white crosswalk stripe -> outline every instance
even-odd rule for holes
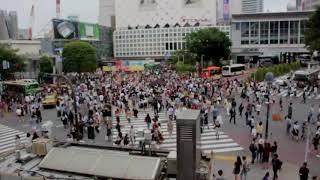
[[[204,128],[202,133],[200,139],[201,150],[206,153],[210,153],[212,151],[215,153],[229,152],[236,151],[240,151],[244,149],[232,139],[228,135],[223,132],[219,131],[219,138],[216,137],[217,133],[212,127],[214,126],[209,123],[209,127],[211,127],[211,129]],[[170,137],[167,127],[167,115],[162,111],[159,115],[159,121],[161,125],[160,130],[161,128],[162,135],[164,139],[163,143],[158,146],[162,149],[171,150],[176,150],[176,123],[177,122],[173,121],[173,131]],[[147,129],[147,125],[144,120],[147,113],[148,113],[152,119],[154,117],[153,112],[139,112],[138,118],[131,118],[131,123],[128,123],[124,114],[121,114],[120,117],[121,133],[122,131],[123,136],[128,133],[131,125],[133,125],[135,130],[140,129]],[[113,131],[113,141],[117,140],[118,132],[114,127]],[[139,146],[139,142],[135,141],[135,146]],[[114,117],[113,124],[115,127],[116,123],[115,118]]]
[[[27,139],[26,140],[26,135],[25,133],[11,128],[7,126],[3,125],[0,124],[0,154],[6,152],[10,151],[15,149],[16,145],[15,138],[16,135],[19,135],[20,137],[21,143],[26,143]]]
[[[273,95],[285,97],[288,97],[288,89],[280,89],[280,93],[278,92],[274,93]],[[290,96],[291,97],[295,98],[294,97],[300,98],[301,96],[302,98],[303,93],[303,89],[297,89],[295,90],[296,92],[296,96],[294,96],[294,92],[291,93]],[[307,99],[313,99],[317,100],[320,99],[320,93],[319,95],[313,94],[315,93],[310,93],[310,95],[307,91],[306,94]]]

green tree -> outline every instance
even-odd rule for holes
[[[169,62],[169,63],[176,64],[178,62],[183,62],[185,64],[190,64],[194,65],[196,61],[196,59],[195,54],[193,54],[186,50],[182,49],[183,50],[178,50],[173,53],[172,58]]]
[[[52,73],[53,71],[53,63],[51,58],[47,56],[42,56],[40,59],[39,65],[40,69],[40,73]]]
[[[64,47],[62,54],[63,58],[63,71],[66,72],[91,72],[95,71],[97,66],[96,59],[96,51],[94,47],[88,43],[80,41],[72,41],[74,42],[67,43]]]
[[[213,61],[213,64],[218,65],[220,60],[220,59],[225,58],[223,59],[228,59],[230,54],[230,48],[232,44],[230,40],[224,32],[222,32],[215,28],[206,28],[191,33],[186,36],[186,48],[188,51],[197,55],[197,59],[200,60],[203,55],[203,61]]]
[[[4,80],[13,77],[15,72],[20,72],[24,71],[25,68],[24,59],[23,57],[18,55],[17,52],[19,50],[11,49],[9,45],[4,44],[0,44],[0,74],[2,79]],[[5,61],[9,62],[9,68],[7,69],[3,69],[3,61]]]
[[[314,13],[310,18],[307,23],[307,28],[305,32],[305,39],[307,47],[312,51],[319,50],[320,50],[320,6],[318,6],[316,11]]]

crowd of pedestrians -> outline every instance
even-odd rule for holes
[[[43,85],[44,91],[34,96],[22,96],[2,98],[0,105],[0,116],[4,111],[15,112],[22,123],[29,118],[36,123],[42,123],[41,102],[45,96],[51,94],[56,94],[58,98],[56,105],[57,118],[68,132],[67,138],[75,140],[87,140],[94,143],[97,134],[104,133],[105,140],[119,146],[133,146],[136,140],[137,130],[133,122],[140,116],[141,112],[148,112],[144,119],[150,134],[150,140],[159,145],[166,140],[163,135],[161,127],[166,126],[170,136],[172,135],[173,127],[177,112],[182,109],[200,109],[200,131],[203,132],[205,128],[213,128],[217,130],[216,138],[219,139],[218,129],[226,124],[225,118],[229,124],[238,125],[242,122],[247,127],[252,141],[249,147],[251,154],[251,162],[245,157],[238,157],[235,163],[233,172],[236,180],[240,178],[245,180],[250,169],[250,164],[261,163],[266,170],[271,165],[273,172],[273,179],[277,179],[278,173],[283,163],[279,158],[277,142],[270,142],[264,138],[265,127],[261,117],[261,112],[266,102],[274,107],[279,107],[281,114],[285,115],[286,127],[285,131],[294,141],[306,140],[308,130],[312,131],[312,143],[316,152],[318,150],[320,135],[320,107],[311,105],[306,120],[301,124],[293,118],[294,105],[290,102],[286,112],[282,98],[276,99],[271,92],[278,92],[281,86],[275,86],[268,88],[267,84],[245,79],[230,78],[214,79],[202,79],[194,75],[179,75],[167,66],[163,66],[159,74],[152,71],[134,72],[104,73],[100,71],[93,73],[74,73],[67,75],[72,82],[72,86],[60,86],[52,87],[48,85]],[[166,112],[166,122],[159,122],[159,112]],[[124,131],[122,116],[125,116],[126,120],[130,126],[128,131]],[[116,129],[117,137],[114,142],[112,129]],[[267,173],[263,179],[268,179],[271,174]],[[218,175],[223,176],[223,171],[219,171]],[[313,93],[319,93],[315,90],[313,86]],[[303,94],[302,101],[306,100]],[[304,95],[309,91],[305,89]],[[289,91],[289,95],[294,92]],[[74,111],[77,106],[77,112]]]

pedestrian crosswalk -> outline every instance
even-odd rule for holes
[[[276,91],[274,91],[271,93],[273,96],[286,97],[295,97],[299,98],[303,96],[303,91],[305,90],[301,89],[295,89],[293,90],[297,92],[296,93],[292,92],[291,92],[289,96],[289,90],[286,88],[282,88],[281,87],[280,92]],[[315,94],[312,92],[306,92],[306,95],[307,99],[311,99],[318,100],[320,99],[320,94]]]
[[[219,134],[212,128],[214,126],[211,124],[209,124],[209,129],[206,127],[204,128],[200,138],[200,144],[201,150],[205,153],[209,153],[212,151],[215,153],[229,152],[236,151],[240,151],[244,149],[225,133],[221,131],[218,132]],[[164,139],[163,143],[160,144],[159,147],[161,149],[176,151],[176,123],[177,122],[173,121],[173,130],[171,136],[168,131],[167,124],[167,115],[163,112],[158,113],[159,121],[161,125],[160,129]],[[145,119],[147,113],[153,118],[154,117],[153,112],[149,111],[151,112],[139,112],[138,118],[131,118],[131,123],[128,122],[124,114],[120,115],[120,119],[121,131],[124,137],[128,133],[132,124],[136,132],[139,129],[147,129],[147,125]],[[117,138],[118,134],[117,130],[114,128],[113,131],[113,141],[115,142]],[[135,146],[139,145],[139,141],[135,141]],[[115,127],[116,123],[114,118],[113,123]],[[218,134],[219,138],[216,138]]]
[[[16,142],[15,138],[17,134],[18,135],[20,136],[20,141],[21,143],[25,143],[27,142],[26,135],[25,133],[11,128],[7,126],[3,125],[0,124],[0,154],[13,150],[16,148]]]

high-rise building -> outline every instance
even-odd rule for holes
[[[320,0],[305,0],[304,9],[307,10],[315,10],[317,6],[320,6]]]
[[[8,14],[6,11],[0,10],[0,40],[4,40],[13,39],[13,40],[18,39],[18,22],[17,13],[14,11],[10,11]]]
[[[9,35],[6,22],[6,12],[2,10],[0,10],[0,40],[7,40],[9,39]]]
[[[263,12],[264,6],[264,0],[242,0],[242,4],[241,6],[242,10],[241,8],[242,13],[246,14],[247,13],[258,13]]]
[[[18,39],[18,20],[17,13],[14,11],[10,11],[8,15],[6,17],[7,27],[10,39]]]
[[[110,27],[116,28],[115,27],[115,0],[100,0],[99,3],[99,14],[98,23],[103,26]]]

